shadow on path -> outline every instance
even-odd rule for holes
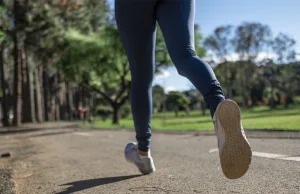
[[[110,177],[93,179],[85,180],[78,181],[65,184],[59,186],[71,186],[66,189],[66,190],[56,193],[57,194],[67,194],[76,192],[91,188],[107,184],[118,182],[129,179],[141,176],[143,175],[129,175],[131,176],[126,176]]]

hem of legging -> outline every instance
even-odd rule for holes
[[[218,103],[217,104],[214,108],[208,106],[209,111],[210,109],[211,117],[213,118],[215,112],[219,104],[225,100],[225,99],[224,95],[223,97],[219,97],[213,100]]]
[[[138,150],[144,152],[149,152],[150,148],[147,147],[145,150],[144,147],[139,145],[138,143]]]

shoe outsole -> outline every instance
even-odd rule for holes
[[[143,174],[144,175],[149,175],[155,172],[155,169],[154,169],[150,171],[145,172],[139,169],[139,172]]]
[[[220,161],[223,173],[227,178],[232,179],[236,179],[242,177],[248,170],[251,163],[252,155],[251,147],[243,135],[240,123],[241,115],[239,107],[234,101],[228,100],[224,100],[226,101],[221,102],[218,107],[216,111],[216,119],[218,119],[224,130],[225,137],[225,141],[224,146],[220,154]]]

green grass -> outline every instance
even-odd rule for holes
[[[257,107],[250,109],[242,109],[242,113],[243,125],[245,129],[262,129],[285,130],[300,130],[300,106],[292,106],[287,109],[279,108],[275,109],[271,109],[267,107]],[[162,114],[157,114],[153,115],[151,127],[157,130],[213,130],[213,124],[207,110],[207,116],[202,116],[201,112],[191,112],[189,116],[184,115],[184,113],[180,113],[179,117],[175,117],[173,113],[166,113],[164,123]],[[93,125],[85,124],[84,127],[105,128],[113,129],[122,128],[134,128],[132,118],[121,119],[120,125],[112,125],[111,120],[103,121],[96,120]]]

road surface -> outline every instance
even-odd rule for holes
[[[88,130],[74,131],[70,130],[54,131],[47,131],[1,137],[12,143],[5,148],[12,152],[12,159],[1,159],[11,161],[13,173],[13,181],[15,185],[15,192],[21,194],[66,194],[70,193],[111,194],[144,194],[216,193],[300,193],[300,139],[291,140],[285,139],[250,139],[253,151],[253,158],[251,167],[245,176],[237,180],[229,180],[224,177],[220,168],[217,148],[217,142],[215,136],[198,136],[191,134],[169,134],[153,133],[152,151],[157,171],[149,176],[141,176],[135,167],[124,160],[123,151],[125,144],[134,140],[134,133],[126,131],[105,131]],[[0,148],[4,146],[2,142]]]

